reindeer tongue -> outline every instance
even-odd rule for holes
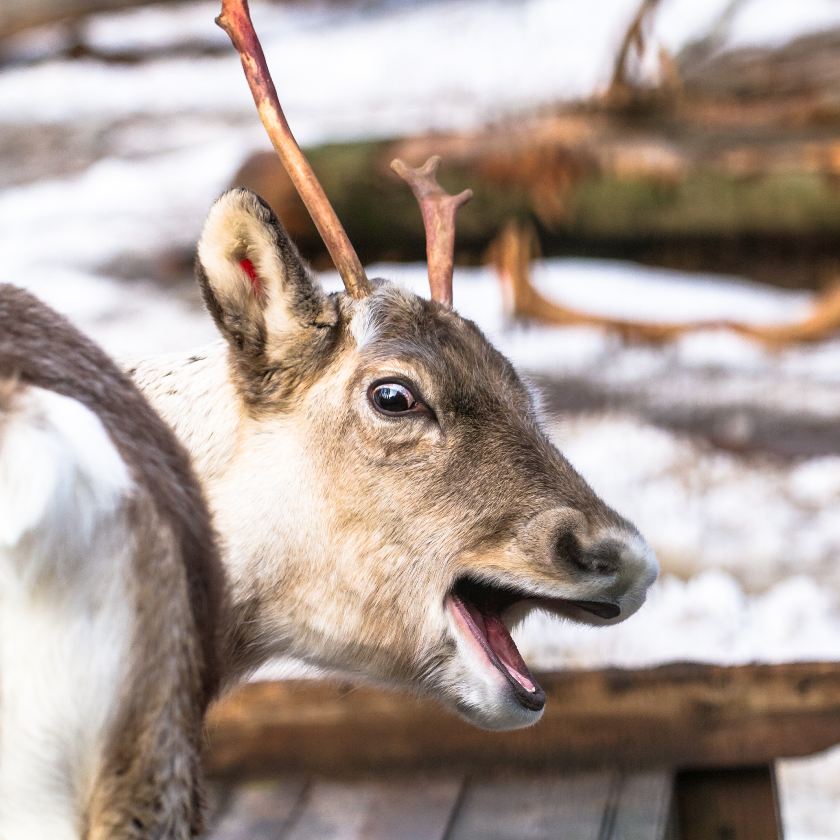
[[[526,690],[532,693],[536,691],[536,686],[525,663],[504,623],[498,615],[484,615],[486,637],[489,645],[510,675]]]
[[[484,611],[472,602],[455,597],[453,599],[458,607],[469,616],[470,629],[485,650],[492,664],[504,673],[517,690],[517,694],[526,706],[541,709],[545,700],[543,691],[533,679],[506,626],[497,612],[491,609]]]

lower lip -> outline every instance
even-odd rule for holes
[[[510,674],[478,630],[473,628],[474,622],[466,605],[457,597],[451,595],[447,597],[446,604],[461,632],[476,652],[486,660],[488,666],[505,679],[519,704],[530,711],[538,712],[542,710],[545,704],[545,695],[540,686],[532,683],[532,691],[524,686]]]

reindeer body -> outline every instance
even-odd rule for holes
[[[199,751],[202,713],[218,684],[217,633],[223,625],[223,579],[205,506],[183,450],[141,396],[106,356],[62,319],[22,290],[0,285],[0,839],[15,840],[30,838],[186,838],[200,824]]]

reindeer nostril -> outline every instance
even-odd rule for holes
[[[621,564],[622,546],[618,541],[610,539],[597,542],[584,547],[576,534],[569,530],[565,530],[555,539],[555,561],[589,573],[604,574],[611,574],[616,572]]]
[[[565,530],[560,533],[555,542],[555,558],[557,562],[564,563],[585,570],[589,570],[584,559],[584,554],[580,542],[575,534],[569,530]]]
[[[632,531],[618,528],[609,523],[592,522],[582,511],[569,507],[546,510],[533,518],[528,527],[533,537],[532,549],[559,567],[599,576],[616,575],[636,555],[635,541],[640,540]]]

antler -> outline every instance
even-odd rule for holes
[[[281,161],[314,222],[350,295],[359,299],[371,293],[371,286],[358,257],[334,210],[294,137],[283,112],[262,49],[251,20],[247,0],[222,0],[222,11],[215,21],[228,35],[239,53],[244,71],[262,122]]]
[[[400,159],[392,160],[391,169],[408,183],[419,203],[426,232],[428,272],[432,298],[447,307],[452,305],[452,281],[454,257],[455,216],[458,209],[473,197],[472,190],[467,189],[455,196],[446,193],[437,182],[436,175],[441,158],[436,155],[429,158],[423,166],[417,169],[410,168]]]
[[[542,323],[563,326],[597,326],[612,330],[628,340],[656,343],[672,340],[689,331],[722,327],[724,322],[712,321],[680,323],[636,322],[630,320],[594,315],[559,304],[546,298],[533,285],[530,274],[532,261],[538,249],[536,233],[531,225],[521,225],[514,222],[506,226],[491,246],[490,257],[502,283],[509,312],[512,316],[531,319]]]
[[[532,226],[525,226],[512,222],[505,227],[490,248],[490,261],[494,264],[505,293],[505,301],[510,315],[552,325],[565,326],[597,326],[612,330],[629,340],[659,343],[675,339],[689,332],[713,329],[727,329],[758,341],[771,348],[783,347],[798,343],[822,341],[840,332],[840,284],[829,289],[815,300],[810,313],[800,320],[787,323],[763,325],[724,320],[702,320],[668,323],[634,321],[595,315],[558,304],[542,295],[533,285],[530,274],[532,261],[538,250],[536,234]]]

